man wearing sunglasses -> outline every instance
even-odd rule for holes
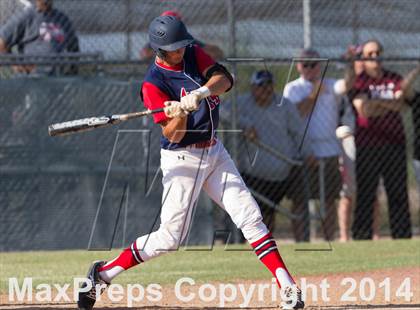
[[[373,204],[377,186],[382,176],[388,200],[391,234],[393,238],[411,238],[411,226],[407,188],[407,165],[404,128],[400,112],[405,105],[404,96],[401,85],[403,80],[401,76],[383,68],[380,60],[375,58],[379,58],[383,51],[382,45],[377,40],[368,40],[363,46],[362,57],[366,58],[364,66],[364,72],[358,76],[353,87],[351,97],[353,105],[357,113],[357,117],[355,137],[356,147],[356,178],[358,195],[352,228],[353,239],[372,239]]]
[[[310,143],[315,157],[317,160],[315,165],[311,165],[309,173],[311,194],[312,198],[325,198],[325,212],[324,231],[326,240],[333,240],[336,228],[336,209],[335,200],[339,197],[339,193],[341,188],[341,178],[339,170],[338,158],[341,154],[341,149],[340,144],[336,136],[336,129],[338,125],[338,117],[340,98],[337,94],[335,79],[327,79],[321,80],[322,74],[322,63],[319,59],[319,53],[312,49],[303,49],[298,56],[299,60],[296,66],[300,76],[299,78],[286,84],[284,91],[284,97],[294,103],[308,127],[307,137],[305,137],[305,143]]]

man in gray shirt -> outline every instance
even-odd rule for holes
[[[53,0],[36,0],[35,7],[27,7],[22,11],[11,17],[7,23],[0,28],[0,53],[9,53],[15,45],[19,54],[44,55],[61,53],[66,52],[79,52],[79,43],[71,22],[67,16],[58,10],[53,8]],[[55,70],[51,67],[46,68],[36,68],[34,65],[16,66],[15,71],[22,73],[30,73],[34,72],[51,73]],[[74,73],[74,67],[71,71],[66,73]]]
[[[273,76],[269,71],[263,71],[254,72],[251,78],[251,92],[238,97],[237,103],[238,111],[238,121],[240,128],[244,130],[247,143],[241,143],[239,150],[238,166],[242,176],[247,184],[256,194],[256,198],[261,208],[265,224],[272,230],[275,224],[275,209],[266,199],[277,205],[286,196],[292,200],[292,222],[295,241],[309,241],[309,216],[305,194],[303,171],[302,167],[292,165],[289,161],[282,159],[257,144],[267,145],[289,159],[295,159],[301,157],[298,151],[303,135],[304,125],[295,106],[291,102],[274,93]],[[302,153],[304,157],[310,157],[309,143],[304,143]],[[223,118],[229,116],[230,107],[228,102],[222,109]]]

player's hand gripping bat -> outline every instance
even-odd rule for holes
[[[87,131],[92,130],[96,128],[105,127],[123,122],[132,119],[161,112],[164,112],[164,107],[159,109],[142,111],[140,112],[135,112],[124,114],[120,114],[108,116],[94,117],[75,120],[69,121],[53,124],[48,127],[48,131],[50,136],[61,136],[68,135],[74,133]]]

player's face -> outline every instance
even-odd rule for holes
[[[185,51],[185,47],[174,51],[166,52],[165,59],[166,62],[171,65],[176,65],[182,62]]]
[[[369,42],[364,45],[362,55],[365,58],[376,58],[381,56],[382,50],[378,43],[374,42]],[[375,60],[371,60],[373,61],[365,61],[364,64],[365,69],[369,70],[370,69],[372,70],[380,68],[380,62]]]
[[[252,88],[252,93],[254,97],[257,104],[266,106],[267,105],[271,104],[274,91],[273,83],[271,82],[266,82],[261,85],[253,85]]]

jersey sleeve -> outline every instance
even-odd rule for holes
[[[61,19],[66,33],[65,43],[65,47],[67,51],[72,53],[76,53],[80,52],[79,40],[74,29],[73,25],[71,21],[68,17],[63,14]]]
[[[283,93],[284,98],[290,101],[291,103],[295,104],[299,103],[302,99],[303,95],[298,92],[300,91],[297,91],[296,86],[293,85],[289,83],[285,86]]]
[[[25,25],[26,25],[25,21],[31,17],[32,11],[28,9],[23,12],[13,16],[9,19],[5,25],[0,28],[0,38],[2,38],[6,44],[9,49],[20,42],[24,35],[25,29]]]
[[[155,85],[149,82],[145,82],[142,86],[143,101],[145,108],[152,110],[161,108],[165,107],[164,102],[170,100],[169,96]],[[153,118],[155,123],[159,123],[165,121],[169,119],[163,112],[153,114]]]
[[[197,45],[195,47],[195,54],[197,63],[200,73],[204,76],[203,72],[208,68],[213,65],[215,64],[215,60],[205,52],[202,48]]]

